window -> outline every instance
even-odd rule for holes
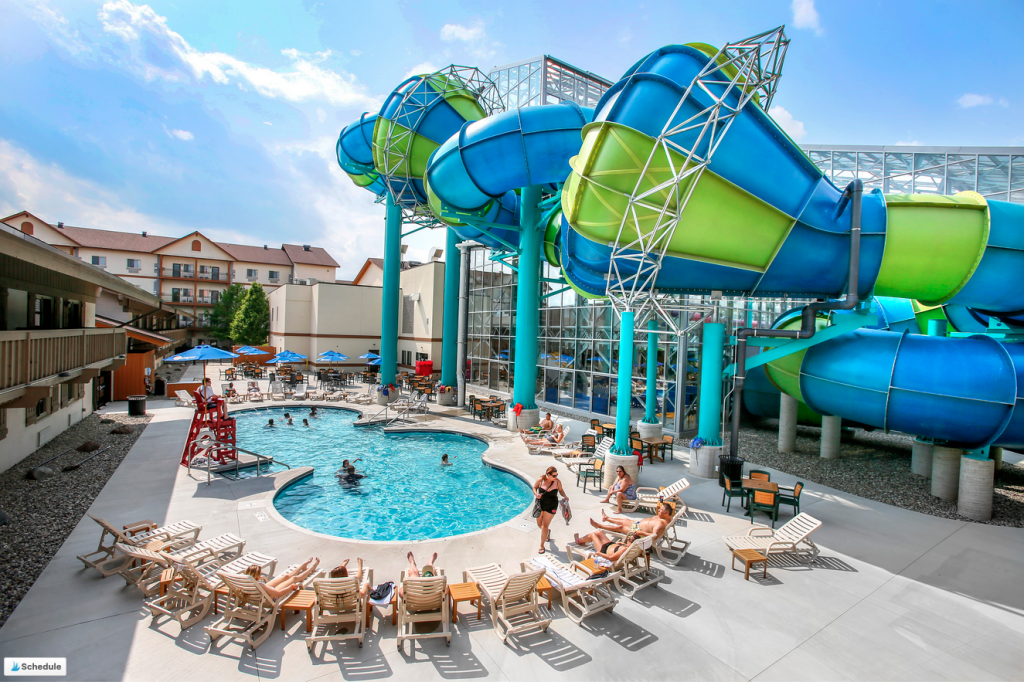
[[[194,251],[201,251],[201,244],[200,240],[194,240],[192,241],[191,250]]]
[[[426,353],[416,352],[415,357],[416,361],[425,361],[429,358],[428,357]]]
[[[21,231],[25,234],[30,235],[34,235],[34,225],[30,222],[26,221],[21,224]]]
[[[135,270],[141,269],[141,260],[137,259],[133,259],[129,258],[127,261],[127,267],[130,269],[137,269]]]
[[[98,256],[92,256],[91,261],[92,265],[100,267],[106,267],[106,257]]]
[[[209,274],[210,270],[210,266],[205,265],[201,265],[200,264],[199,269],[200,274]]]
[[[252,279],[254,279],[258,277],[258,270],[254,269],[247,269],[246,273],[246,277]]]
[[[269,271],[268,276],[270,280],[278,280],[280,275],[279,271]]]

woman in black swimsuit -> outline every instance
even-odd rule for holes
[[[534,516],[537,520],[537,524],[541,531],[541,538],[538,553],[542,555],[545,551],[545,545],[550,536],[549,526],[558,508],[558,496],[567,497],[558,478],[557,469],[553,465],[546,470],[545,475],[536,481],[533,487],[537,501],[534,510]]]

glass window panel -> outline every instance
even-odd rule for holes
[[[1010,157],[1006,155],[978,155],[978,192],[986,196],[1001,193],[1004,197],[1010,181]],[[1024,187],[1024,176],[1021,176],[1021,183]]]
[[[885,175],[894,177],[887,177],[883,185],[883,193],[911,193],[913,189],[912,175],[913,153],[886,153],[884,158],[885,162]]]
[[[488,381],[487,387],[492,390],[499,390],[500,363],[495,363],[490,363]]]
[[[609,339],[611,335],[611,326],[612,310],[610,306],[606,305],[595,308],[594,314],[595,320],[595,338],[602,339]]]
[[[865,190],[882,187],[883,167],[883,155],[880,153],[872,153],[862,152],[858,154],[858,177],[863,181]]]
[[[1010,201],[1017,202],[1024,202],[1024,156],[1013,156],[1011,161],[1010,178]]]
[[[856,178],[857,166],[857,156],[855,152],[833,152],[833,159],[832,178],[834,184],[839,188],[845,188],[850,182]]]
[[[513,68],[509,70],[508,85],[510,91],[518,86],[519,80],[519,72],[517,68]]]
[[[593,367],[593,372],[611,373],[611,365],[612,351],[610,342],[598,342],[594,344]]]
[[[664,364],[662,373],[665,379],[672,381],[676,379],[678,368],[678,345],[674,341],[669,344],[662,344],[662,360]],[[668,358],[667,362],[663,358]]]
[[[534,71],[539,70],[541,66],[541,61],[536,61],[531,63],[531,70]]]
[[[530,98],[530,89],[528,80],[521,82],[518,88],[519,96],[519,101],[524,107]]]
[[[561,346],[561,354],[559,358],[560,364],[564,369],[575,369],[576,354],[577,348],[575,339],[563,339]]]
[[[561,372],[559,377],[558,390],[558,404],[563,406],[572,407],[573,403],[574,377],[574,372]]]
[[[508,86],[508,70],[502,70],[498,72],[498,89],[500,94],[503,95],[507,92]]]
[[[590,371],[591,367],[593,351],[593,346],[592,342],[586,342],[580,341],[577,345],[577,355],[574,368],[578,371]]]
[[[609,414],[609,394],[610,378],[605,376],[593,376],[592,397],[592,411],[601,414]]]
[[[510,383],[509,368],[509,363],[502,363],[498,364],[498,377],[497,390],[504,392],[509,392]]]
[[[479,384],[480,370],[480,361],[476,359],[472,359],[470,363],[470,382],[473,384]]]
[[[951,194],[964,191],[975,191],[977,164],[977,158],[972,155],[952,155],[948,156],[948,164],[946,174],[947,192]]]
[[[545,374],[544,393],[543,400],[550,403],[557,404],[558,400],[558,385],[559,373],[557,369],[546,369]]]
[[[550,105],[554,104],[558,104],[560,100],[555,95],[546,94],[544,98],[546,104]]]
[[[617,407],[617,378],[613,376],[609,378],[608,397],[608,414],[614,418]]]
[[[593,308],[588,306],[577,309],[577,337],[583,339],[588,339],[592,338],[593,332]]]
[[[529,95],[532,99],[538,97],[540,93],[540,72],[538,71],[531,74],[529,82]]]
[[[518,95],[518,90],[510,89],[508,96],[507,107],[509,110],[513,109],[518,108],[519,104]]]
[[[574,407],[581,410],[590,411],[591,407],[591,378],[589,374],[585,372],[575,372]]]
[[[914,193],[926,193],[945,194],[945,154],[915,154]]]
[[[826,176],[831,177],[831,151],[809,151],[808,153],[810,158]]]
[[[575,338],[576,334],[576,310],[573,308],[563,308],[563,325],[562,334],[564,338]]]
[[[524,64],[519,67],[519,78],[520,82],[527,81],[529,77],[531,69],[530,64]]]

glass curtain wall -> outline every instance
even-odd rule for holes
[[[489,77],[495,84],[507,110],[524,107],[559,103],[563,101],[570,101],[582,106],[595,107],[603,94],[612,83],[596,75],[576,68],[550,56],[546,55],[529,60],[496,68],[490,72]]]

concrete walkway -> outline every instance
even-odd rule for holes
[[[477,622],[474,609],[463,603],[450,649],[442,640],[424,640],[398,650],[389,612],[377,611],[366,645],[334,643],[315,658],[306,652],[303,616],[289,616],[287,631],[278,630],[254,653],[235,643],[219,643],[213,650],[201,624],[183,632],[165,620],[153,625],[138,593],[117,576],[104,580],[74,557],[95,549],[100,528],[87,517],[77,527],[0,632],[0,656],[67,656],[69,680],[288,679],[546,679],[617,680],[650,679],[822,680],[1020,679],[1024,634],[1024,532],[1020,530],[933,518],[813,485],[803,493],[802,510],[825,522],[814,538],[824,551],[813,566],[774,559],[767,581],[730,571],[730,554],[720,537],[747,531],[751,524],[738,508],[726,515],[717,482],[693,478],[683,458],[643,467],[641,485],[666,485],[686,475],[692,484],[684,496],[692,511],[678,532],[693,543],[679,567],[662,566],[666,580],[577,627],[556,606],[550,631],[500,643],[486,614]],[[246,549],[276,555],[282,567],[316,554],[326,567],[360,555],[375,569],[375,583],[397,579],[410,548],[421,558],[438,551],[438,564],[456,582],[465,568],[496,561],[510,572],[535,553],[540,533],[528,512],[488,531],[460,538],[410,543],[356,543],[317,535],[285,523],[273,510],[271,498],[290,473],[238,481],[215,479],[211,486],[192,478],[177,464],[192,412],[167,401],[149,402],[154,419],[92,506],[91,513],[120,524],[145,517],[157,522],[190,519],[204,526],[201,538],[229,531],[248,540]],[[435,407],[428,426],[481,435],[491,442],[485,457],[534,481],[553,459],[529,455],[517,437],[448,408]],[[575,476],[558,466],[575,515],[569,528],[557,517],[551,528],[561,556],[574,531],[588,532],[588,516],[600,516],[599,495],[575,487]],[[772,481],[792,485],[792,477],[772,471]]]

